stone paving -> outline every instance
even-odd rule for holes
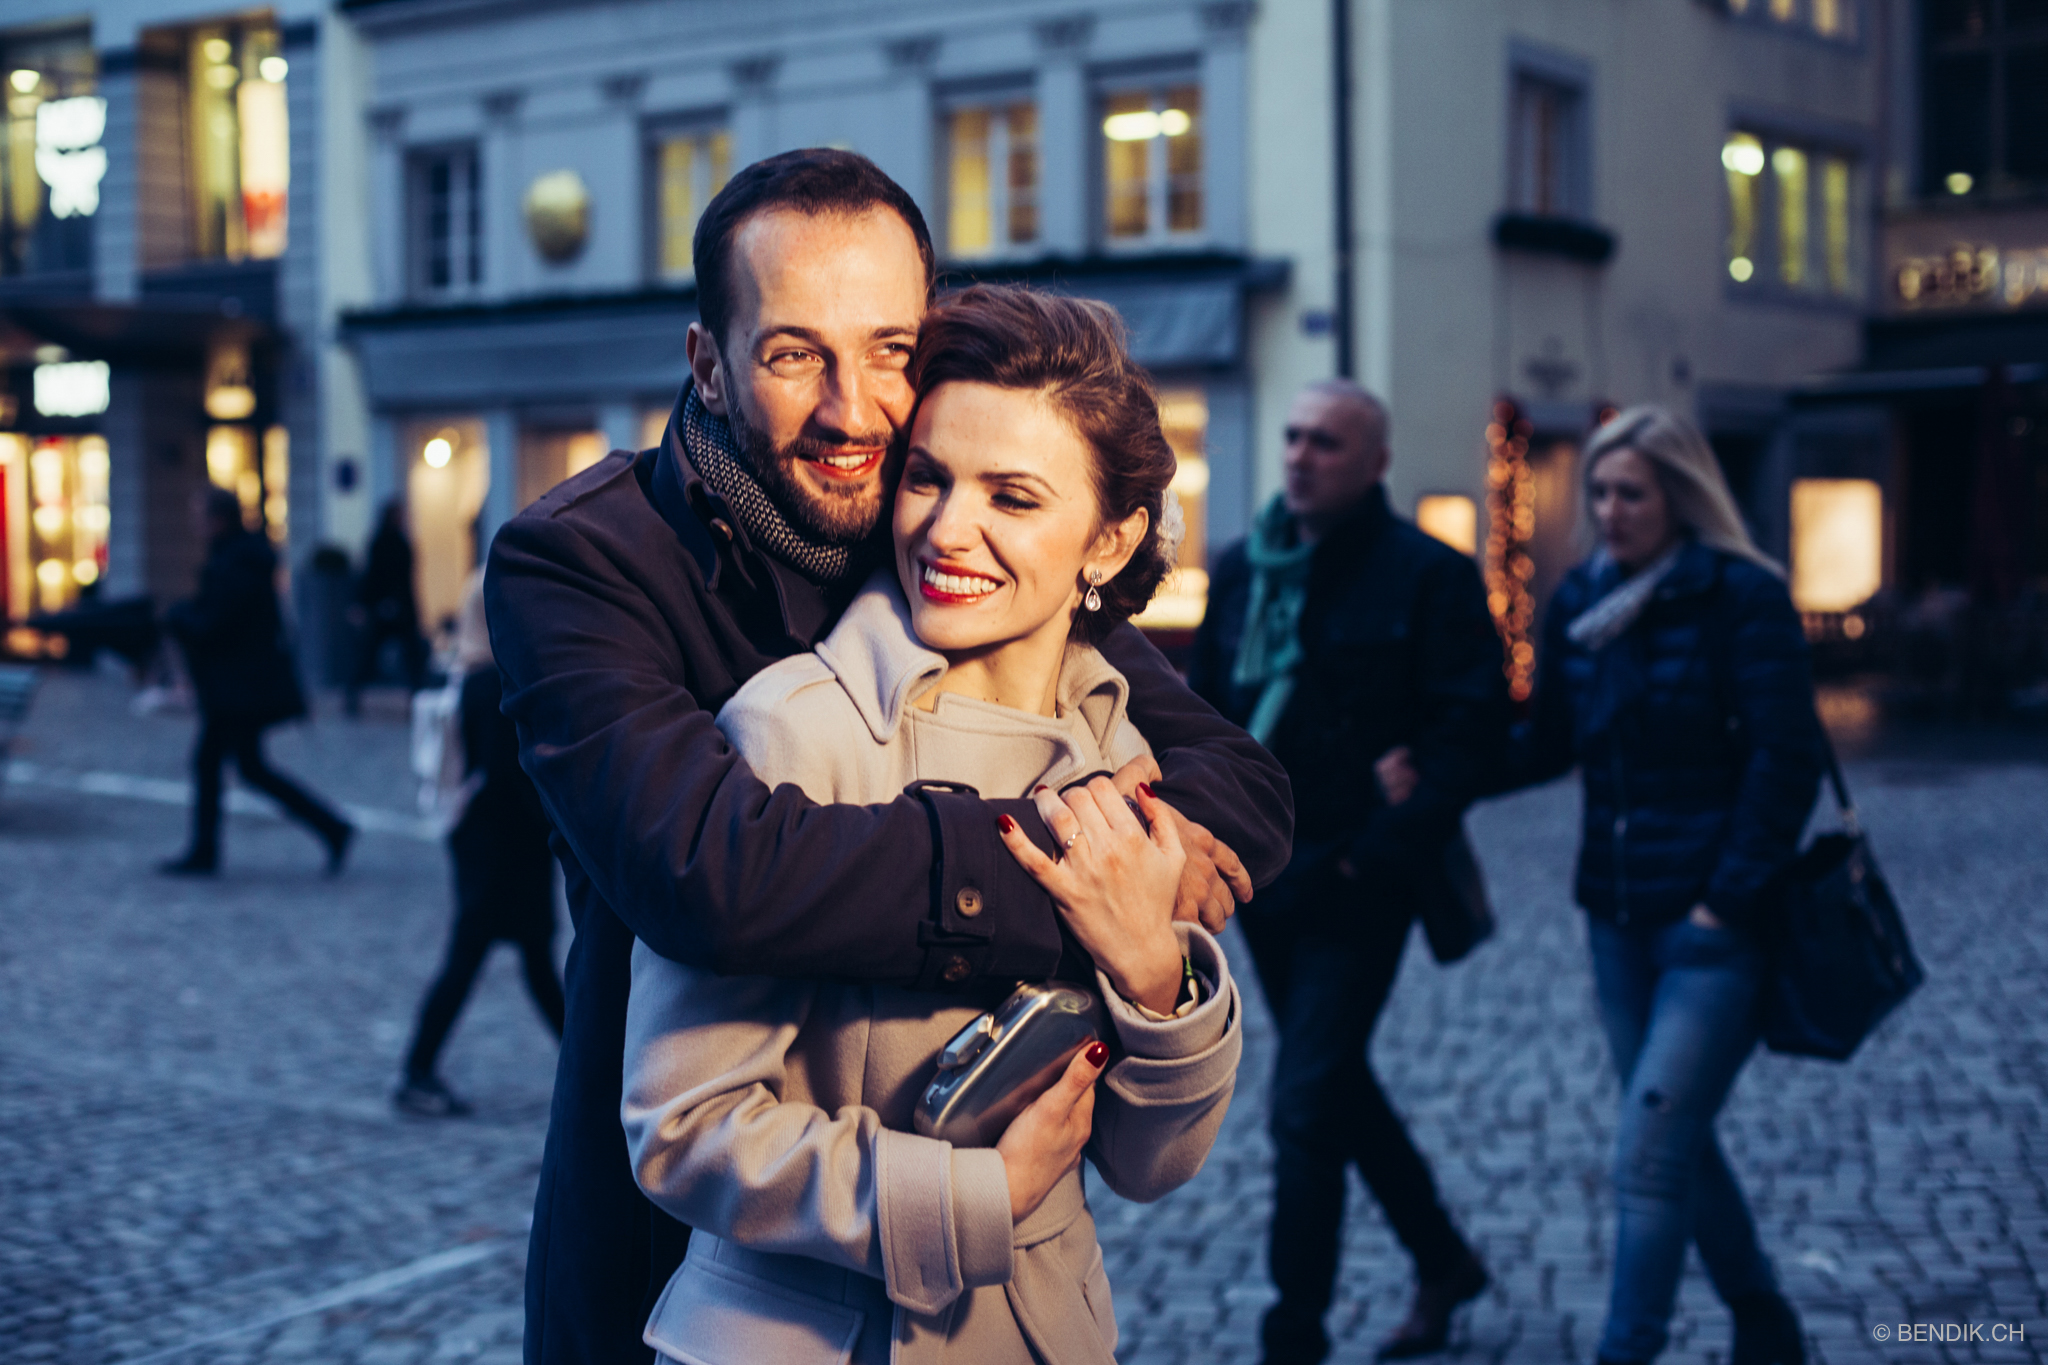
[[[443,853],[411,827],[396,708],[278,732],[273,760],[339,800],[386,814],[337,883],[318,879],[318,848],[299,830],[260,816],[230,815],[227,874],[215,885],[161,881],[149,865],[179,847],[185,816],[174,800],[191,719],[129,716],[118,679],[59,674],[44,687],[0,817],[0,1362],[346,1362],[370,1365],[517,1360],[525,1227],[544,1129],[555,1048],[522,991],[510,953],[494,958],[451,1045],[445,1069],[479,1114],[453,1125],[400,1120],[386,1101],[419,995],[436,963],[448,907]],[[2048,805],[2048,768],[2022,763],[1951,763],[1918,751],[1909,759],[1870,758],[1851,769],[1888,872],[1907,907],[1931,981],[1848,1067],[1760,1056],[1738,1085],[1720,1129],[1821,1362],[2040,1361],[2048,1334],[2048,1126],[2048,885],[2037,834]],[[1484,807],[1471,821],[1502,919],[1498,939],[1448,971],[1414,945],[1375,1048],[1382,1076],[1436,1164],[1445,1195],[1494,1270],[1496,1287],[1458,1321],[1450,1359],[1589,1363],[1604,1309],[1612,1219],[1605,1177],[1616,1087],[1594,1024],[1581,926],[1567,894],[1577,795],[1565,784]],[[1249,1052],[1237,1102],[1203,1175],[1164,1202],[1141,1208],[1095,1192],[1129,1362],[1249,1362],[1264,1303],[1263,1235],[1270,1185],[1261,1096],[1272,1040],[1247,972]],[[1354,1188],[1333,1358],[1359,1363],[1403,1314],[1407,1264],[1362,1189]],[[1728,1322],[1696,1268],[1683,1287],[1671,1362],[1725,1362]],[[1986,1337],[1954,1344],[1896,1339],[1901,1323]]]

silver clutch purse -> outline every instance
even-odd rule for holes
[[[938,1056],[938,1072],[922,1094],[913,1118],[915,1132],[963,1147],[991,1147],[1018,1113],[1052,1086],[1075,1054],[1089,1042],[1105,1035],[1106,1018],[1096,997],[1085,989],[1061,983],[1021,984],[997,1010],[983,1014],[959,1032]]]

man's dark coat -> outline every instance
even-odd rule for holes
[[[276,586],[277,556],[266,537],[239,527],[212,539],[201,571],[198,595],[173,605],[166,613],[167,626],[185,651],[202,715],[209,721],[269,725],[305,715],[305,699],[284,631]]]
[[[1505,748],[1507,711],[1500,642],[1473,561],[1392,513],[1382,489],[1375,487],[1357,512],[1322,537],[1313,552],[1299,636],[1304,650],[1293,695],[1270,743],[1292,778],[1300,845],[1348,855],[1364,882],[1407,886],[1422,894],[1449,895],[1440,854],[1467,805],[1483,791]],[[1189,683],[1233,720],[1248,721],[1259,690],[1234,684],[1231,677],[1244,629],[1252,574],[1242,541],[1221,555],[1213,575],[1209,611],[1197,637]],[[1396,808],[1380,800],[1373,762],[1397,744],[1411,747],[1420,782],[1412,798]]]
[[[995,819],[1007,811],[1051,848],[1031,804],[929,790],[880,806],[815,806],[793,785],[767,789],[713,727],[714,713],[752,673],[822,637],[858,583],[825,588],[754,549],[726,506],[691,470],[672,419],[662,446],[635,457],[620,451],[554,490],[503,528],[492,548],[485,590],[494,646],[525,763],[553,823],[576,933],[567,968],[568,1016],[532,1233],[528,1274],[526,1360],[547,1365],[606,1365],[652,1358],[639,1337],[654,1300],[679,1262],[688,1232],[649,1204],[634,1185],[619,1116],[626,1002],[634,936],[672,959],[729,973],[826,977],[973,990],[1053,973],[1063,949],[1052,904],[999,843]],[[1160,755],[1163,796],[1233,847],[1260,885],[1276,877],[1288,858],[1292,811],[1287,777],[1271,757],[1187,690],[1136,629],[1122,628],[1103,649],[1131,681],[1130,717]]]

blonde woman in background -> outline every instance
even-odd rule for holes
[[[459,726],[467,802],[447,838],[454,879],[455,913],[443,966],[422,1002],[402,1084],[392,1098],[401,1111],[423,1117],[460,1117],[472,1111],[438,1076],[438,1056],[495,941],[510,941],[521,951],[528,990],[558,1040],[564,1024],[564,998],[552,951],[555,923],[550,826],[533,785],[519,765],[515,727],[501,712],[502,681],[491,650],[479,572],[471,579],[457,623],[451,673],[460,684]]]
[[[1532,720],[1517,739],[1515,785],[1546,782],[1577,766],[1584,776],[1584,821],[1575,892],[1587,914],[1599,1009],[1623,1089],[1614,1177],[1618,1235],[1609,1315],[1597,1355],[1603,1365],[1647,1363],[1663,1349],[1688,1246],[1695,1246],[1735,1324],[1731,1365],[1800,1365],[1805,1355],[1799,1318],[1781,1293],[1736,1179],[1714,1135],[1714,1119],[1757,1040],[1772,878],[1794,855],[1824,767],[1805,640],[1780,570],[1752,542],[1711,448],[1692,426],[1658,406],[1634,406],[1597,430],[1585,451],[1585,508],[1598,544],[1590,557],[1566,576],[1547,609]]]

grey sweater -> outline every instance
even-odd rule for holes
[[[622,1116],[637,1181],[650,1199],[694,1229],[689,1253],[652,1314],[644,1339],[671,1358],[695,1362],[1026,1365],[1112,1362],[1116,1321],[1079,1171],[1070,1173],[1033,1214],[1013,1228],[1003,1160],[993,1149],[965,1150],[911,1132],[911,1113],[944,1043],[980,1011],[957,996],[865,985],[710,975],[662,958],[643,946],[634,949]],[[816,803],[887,801],[919,778],[965,783],[988,795],[1016,796],[1121,764],[1146,749],[1125,717],[1125,680],[1092,648],[1069,646],[1051,718],[942,693],[930,712],[910,704],[944,674],[946,662],[915,639],[901,592],[885,570],[871,580],[815,654],[793,656],[755,675],[717,716],[720,729],[768,784],[795,783]],[[1148,1021],[1097,975],[1123,1051],[1100,1083],[1088,1156],[1112,1189],[1138,1201],[1158,1198],[1197,1173],[1225,1114],[1241,1049],[1240,1002],[1220,946],[1198,926],[1180,930],[1205,990],[1202,1004],[1183,1018]]]

